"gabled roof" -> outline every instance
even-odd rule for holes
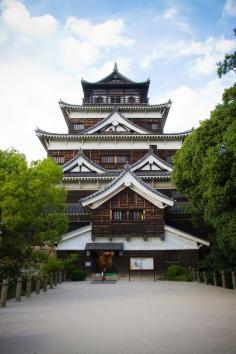
[[[174,200],[161,193],[153,188],[149,185],[144,182],[137,176],[131,171],[130,165],[126,165],[123,171],[111,182],[102,188],[98,191],[80,200],[82,206],[90,206],[91,209],[94,209],[101,205],[108,200],[121,191],[126,188],[130,188],[131,189],[161,209],[164,209],[167,205],[171,206],[174,204]]]
[[[176,235],[180,237],[185,238],[191,241],[193,241],[202,245],[210,246],[210,242],[207,241],[197,237],[191,234],[185,232],[181,230],[175,228],[171,226],[165,225],[164,228],[164,230]]]
[[[144,170],[163,170],[167,171],[172,172],[173,169],[171,165],[159,157],[155,154],[154,154],[152,149],[150,149],[148,153],[139,160],[133,164],[131,166],[131,171]]]
[[[111,73],[102,79],[96,82],[89,82],[85,80],[81,79],[82,86],[98,84],[110,84],[114,85],[121,84],[142,84],[146,86],[149,86],[150,80],[148,79],[147,81],[143,82],[135,82],[128,78],[124,75],[119,72],[118,67],[116,62],[113,69],[113,70]]]
[[[64,173],[75,172],[87,172],[91,173],[92,172],[99,173],[103,173],[107,170],[90,160],[86,155],[84,155],[82,151],[79,151],[77,155],[73,158],[64,164],[62,167]]]
[[[104,119],[91,127],[87,129],[83,130],[82,134],[93,134],[98,132],[101,131],[101,133],[130,133],[132,132],[140,134],[150,134],[150,132],[140,127],[127,119],[120,113],[116,110],[110,114]]]

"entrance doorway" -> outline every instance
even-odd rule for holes
[[[113,273],[114,271],[114,252],[107,252],[103,251],[105,252],[99,252],[97,256],[97,271],[100,273],[104,271],[104,269],[106,273]]]

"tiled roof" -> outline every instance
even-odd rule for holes
[[[84,209],[80,203],[67,203],[65,210],[65,214],[82,214],[86,213]]]
[[[153,153],[152,149],[150,149],[143,157],[131,165],[131,168],[133,168],[138,165],[142,162],[149,156],[151,155],[162,163],[166,165],[171,168],[173,168],[173,166],[166,161],[162,159],[157,155]]]
[[[117,134],[112,133],[114,132],[107,134],[99,134],[99,139],[100,138],[104,136],[106,138],[111,137],[109,138],[117,137],[115,138],[129,137],[134,138],[136,137],[140,139],[141,138],[145,139],[152,138],[157,138],[161,139],[170,138],[182,138],[189,135],[193,130],[192,129],[187,131],[178,133],[161,133],[163,134],[155,133],[157,134],[153,133],[143,134],[145,135],[135,133],[133,134],[129,133],[121,134],[120,132]],[[97,139],[98,135],[94,134],[90,135],[81,133],[77,134],[59,133],[53,133],[45,131],[41,129],[37,128],[36,131],[36,135],[39,137],[43,137],[54,138],[52,137],[67,139],[73,139],[84,138],[84,137],[93,139],[93,138]]]
[[[95,167],[99,169],[104,171],[105,173],[106,169],[101,166],[97,164],[86,156],[82,151],[79,151],[77,155],[75,155],[72,159],[68,161],[60,167],[64,168],[63,169],[75,161],[76,161],[76,159],[80,156],[81,156],[88,162]]]
[[[144,111],[155,110],[159,110],[163,109],[168,108],[170,107],[172,102],[170,100],[164,103],[152,105],[150,104],[129,105],[127,104],[125,105],[119,104],[119,108],[120,110],[129,111],[138,111],[142,110]],[[74,110],[83,110],[87,111],[89,110],[93,111],[97,109],[97,110],[106,111],[111,111],[114,109],[114,105],[90,105],[92,106],[86,105],[86,106],[78,104],[72,104],[61,100],[60,99],[59,104],[61,108],[62,109],[66,108]]]
[[[151,132],[145,129],[140,126],[137,125],[128,119],[124,117],[125,116],[118,111],[119,110],[115,110],[112,112],[105,118],[101,121],[100,121],[91,127],[88,128],[82,131],[82,134],[86,134],[90,132],[89,131],[93,130],[93,129],[98,127],[110,119],[111,116],[115,113],[116,113],[127,123],[133,126],[138,129],[143,131],[148,134],[151,134]],[[126,132],[116,132],[117,135],[122,133],[123,134],[131,134],[130,132],[124,133]],[[108,132],[105,134],[109,134],[112,132]],[[102,134],[104,134],[103,132]],[[135,134],[137,134],[136,132]]]
[[[81,199],[81,202],[88,200],[103,193],[104,192],[109,189],[119,181],[125,174],[129,172],[135,179],[147,189],[153,193],[163,198],[173,201],[173,199],[158,191],[146,183],[139,177],[133,172],[130,169],[130,165],[126,165],[123,171],[112,181],[97,191],[84,198]]]

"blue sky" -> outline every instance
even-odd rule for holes
[[[71,103],[80,103],[82,96],[80,81],[81,77],[94,81],[108,74],[116,61],[121,72],[135,80],[140,81],[150,77],[151,83],[149,96],[151,103],[161,103],[171,98],[173,105],[166,126],[166,131],[179,131],[197,127],[200,121],[209,117],[211,111],[220,100],[223,90],[236,80],[233,72],[218,80],[216,73],[216,62],[223,59],[225,53],[235,51],[236,43],[233,33],[236,17],[236,0],[210,0],[174,1],[122,0],[118,1],[100,0],[42,0],[5,0],[1,2],[0,27],[0,100],[2,108],[0,138],[0,148],[7,148],[13,146],[25,153],[29,160],[45,157],[45,152],[35,137],[34,130],[37,126],[49,131],[66,131],[66,126],[57,103],[60,98]]]

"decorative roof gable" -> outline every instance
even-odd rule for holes
[[[124,117],[122,114],[117,111],[114,111],[104,119],[93,126],[87,129],[83,130],[83,134],[105,133],[132,133],[145,134],[149,134],[150,132],[138,126]]]
[[[81,150],[76,156],[64,164],[62,167],[64,173],[73,172],[87,172],[104,173],[106,170],[91,160],[85,155],[84,155]]]
[[[153,153],[152,149],[150,149],[148,153],[138,161],[131,165],[131,171],[135,171],[139,170],[146,171],[156,171],[160,170],[172,172],[173,169],[171,165]]]
[[[113,70],[111,73],[102,79],[96,82],[89,82],[85,80],[82,79],[82,84],[83,86],[87,84],[115,84],[113,85],[119,84],[138,84],[135,82],[119,72],[118,67],[116,62],[113,69]],[[149,85],[150,81],[151,80],[147,80],[147,81],[141,83],[137,83],[142,84]]]
[[[163,209],[168,205],[173,207],[174,201],[170,198],[156,190],[149,185],[144,182],[137,176],[132,172],[130,166],[126,164],[124,171],[120,172],[122,173],[110,183],[105,186],[98,191],[80,200],[82,206],[90,206],[91,209],[95,209],[101,205],[121,191],[126,188],[130,188],[131,189],[161,209]]]

